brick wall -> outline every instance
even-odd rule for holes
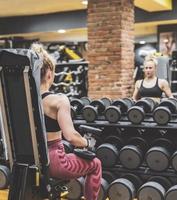
[[[134,59],[134,5],[133,0],[89,0],[88,7],[88,58],[89,64],[88,81],[89,87],[88,96],[92,98],[111,97],[109,98],[115,99],[121,97],[127,97],[132,95],[132,91],[134,83],[133,79]]]

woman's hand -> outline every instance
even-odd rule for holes
[[[87,149],[92,151],[95,150],[96,141],[95,138],[94,138],[87,134],[85,134],[84,137],[87,141],[87,148],[86,146]]]

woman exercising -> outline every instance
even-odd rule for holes
[[[171,90],[168,83],[165,79],[159,79],[156,75],[156,71],[157,61],[153,58],[147,58],[144,63],[144,72],[145,78],[142,80],[137,80],[135,84],[135,88],[132,99],[133,98],[136,101],[144,97],[150,97],[154,99],[155,101],[159,102],[163,92],[164,92],[167,97],[173,97]]]
[[[66,140],[76,147],[85,148],[83,147],[94,146],[95,143],[94,138],[90,141],[80,135],[75,129],[71,118],[70,107],[70,103],[68,99],[65,95],[61,94],[55,94],[49,91],[49,89],[54,81],[55,63],[48,53],[44,49],[41,45],[37,44],[33,44],[32,48],[37,54],[43,58],[43,64],[41,70],[41,90],[42,100],[44,111],[45,122],[47,134],[48,146],[49,151],[50,165],[49,169],[51,177],[65,179],[70,179],[77,178],[82,176],[86,176],[85,181],[84,195],[87,200],[97,200],[98,194],[100,189],[102,172],[100,159],[96,158],[92,160],[86,160],[79,157],[72,153],[68,154],[65,153],[64,147],[61,141],[63,135]]]

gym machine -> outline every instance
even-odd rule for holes
[[[55,187],[59,191],[57,195],[65,189],[58,179],[56,182],[48,177],[48,170],[49,162],[48,153],[42,107],[40,103],[41,99],[39,88],[40,88],[40,65],[41,61],[35,53],[29,50],[19,49],[18,50],[13,49],[9,50],[0,50],[0,94],[1,92],[0,102],[2,113],[7,145],[9,161],[11,169],[11,177],[8,200],[33,200],[31,199],[39,200],[47,197],[50,199],[55,199],[54,193]],[[60,185],[56,187],[56,184]]]
[[[1,189],[5,189],[9,186],[11,173],[10,172],[10,167],[8,157],[8,153],[6,139],[6,135],[4,130],[2,114],[1,105],[0,108],[0,191]]]
[[[43,113],[41,105],[41,98],[39,89],[40,87],[40,63],[42,63],[37,55],[33,51],[21,49],[16,50],[0,50],[0,106],[2,110],[2,122],[4,129],[6,142],[7,146],[8,160],[11,171],[11,179],[8,200],[39,200],[44,198],[48,198],[52,200],[58,199],[61,193],[67,189],[66,186],[67,181],[61,180],[59,179],[55,180],[49,177],[48,172],[49,162],[44,121],[43,117]],[[0,172],[4,171],[4,167],[0,167]],[[81,129],[85,129],[83,125]],[[92,131],[96,130],[92,128]]]
[[[11,177],[9,191],[8,200],[40,200],[47,198],[51,200],[55,200],[60,198],[61,193],[67,190],[66,184],[70,181],[68,180],[54,179],[49,176],[48,168],[50,163],[48,155],[46,132],[42,107],[41,103],[40,86],[40,72],[42,61],[36,53],[30,50],[24,49],[6,49],[0,51],[0,107],[2,110],[2,122],[4,129],[7,148],[8,160],[11,171]],[[90,137],[91,134],[100,134],[103,130],[96,128],[82,125],[80,128],[82,132]],[[93,152],[86,150],[73,149],[74,153],[75,153],[83,158],[91,159],[96,156]],[[65,144],[65,146],[69,148],[68,144]]]

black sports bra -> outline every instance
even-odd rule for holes
[[[143,86],[144,79],[143,81],[142,79],[141,85],[139,89],[139,93],[140,97],[159,97],[159,99],[162,95],[162,91],[163,92],[159,86],[158,83],[158,78],[157,78],[155,86],[151,87],[152,88],[147,88]]]
[[[58,123],[57,120],[53,119],[48,116],[44,114],[45,124],[47,133],[48,132],[56,132],[61,130],[61,128],[60,128]],[[42,94],[42,99],[43,99],[47,96],[54,93],[50,92],[47,92]]]

